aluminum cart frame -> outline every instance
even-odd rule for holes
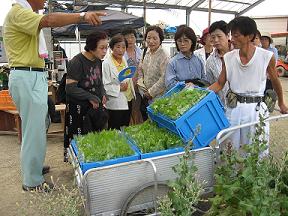
[[[76,181],[78,186],[85,199],[85,208],[87,215],[100,216],[122,215],[128,209],[132,212],[151,207],[156,206],[156,196],[167,193],[167,188],[163,187],[167,181],[177,178],[171,167],[179,163],[179,158],[184,152],[167,155],[123,163],[102,167],[90,169],[83,175],[78,162],[77,158],[74,153],[70,145],[69,153],[75,173]],[[260,122],[254,122],[247,124],[228,128],[219,132],[216,138],[216,144],[215,148],[207,147],[191,151],[194,153],[193,162],[198,169],[197,174],[197,178],[202,182],[204,182],[205,192],[209,192],[213,190],[215,163],[219,158],[220,146],[235,130],[254,125]],[[280,119],[287,118],[288,114],[268,118],[265,122],[272,121],[276,121]],[[145,189],[149,189],[142,193],[138,193]],[[137,195],[136,199],[133,198]]]
[[[127,204],[130,204],[130,210],[134,212],[142,209],[146,209],[155,205],[156,196],[167,193],[167,188],[163,187],[163,184],[168,181],[176,178],[176,176],[172,169],[172,167],[179,163],[179,158],[184,152],[135,161],[123,163],[102,167],[90,169],[83,175],[76,157],[71,147],[70,146],[69,152],[75,172],[76,180],[79,188],[85,199],[85,208],[87,215],[100,216],[120,215],[122,209],[123,212],[123,207],[128,208]],[[206,147],[198,150],[193,150],[194,157],[193,161],[198,168],[197,175],[199,180],[204,183],[206,191],[211,191],[213,186],[213,179],[215,159],[214,150],[210,147]],[[133,194],[141,188],[145,188],[146,186],[150,189],[141,194],[131,203],[125,201],[131,200],[131,194]]]

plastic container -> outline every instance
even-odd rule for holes
[[[131,161],[138,160],[140,159],[140,154],[138,153],[138,149],[134,146],[133,146],[128,143],[129,145],[135,153],[135,154],[130,156],[119,158],[112,159],[103,161],[99,161],[86,163],[82,161],[82,156],[79,154],[76,141],[73,139],[70,144],[71,144],[73,150],[77,158],[78,158],[79,164],[83,174],[88,170],[94,168],[112,165]]]
[[[137,153],[140,154],[140,159],[144,159],[149,158],[161,156],[165,155],[172,154],[185,151],[184,150],[184,147],[179,147],[163,150],[153,152],[143,153],[141,151],[137,146],[137,143],[127,135],[126,134],[129,144],[133,147],[131,148],[136,149]]]
[[[176,120],[173,120],[165,116],[160,113],[154,113],[151,107],[151,105],[147,107],[148,115],[153,121],[157,122],[158,126],[166,128],[172,132],[179,135],[185,143],[186,143],[193,139],[193,149],[195,149],[208,146],[210,143],[222,129],[229,127],[229,123],[226,117],[224,112],[224,108],[219,98],[213,91],[207,90],[210,93],[205,97]],[[180,92],[185,86],[185,82],[179,83],[161,97],[168,97],[175,93]],[[197,130],[198,127],[201,130]]]
[[[17,110],[15,105],[13,101],[11,96],[10,95],[8,90],[3,90],[1,91],[0,92],[0,110]]]

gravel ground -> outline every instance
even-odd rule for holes
[[[17,144],[17,136],[13,135],[0,135],[0,147],[1,145],[0,157],[0,216],[22,216],[21,210],[23,206],[27,206],[27,204],[31,198],[28,193],[23,192],[21,188],[21,183],[19,159],[19,152],[21,146]],[[63,162],[63,144],[62,134],[58,135],[48,136],[48,146],[46,158],[46,164],[51,165],[51,172],[44,177],[49,180],[52,175],[54,180],[59,185],[65,184],[68,188],[73,186],[74,178],[73,170],[71,165]],[[288,150],[288,143],[287,139],[288,135],[288,120],[282,120],[271,123],[271,153],[279,158],[284,152]],[[288,105],[288,78],[283,78],[281,79],[284,91],[285,99]],[[35,209],[31,209],[29,215],[42,215]],[[273,115],[279,115],[279,112],[274,112]],[[52,127],[58,127],[61,125],[55,125]]]

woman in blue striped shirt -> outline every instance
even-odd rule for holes
[[[192,82],[196,80],[206,80],[204,68],[204,64],[201,59],[194,55],[193,51],[194,52],[196,45],[197,38],[192,28],[186,26],[182,26],[178,28],[174,38],[176,43],[177,50],[180,52],[172,58],[169,62],[166,70],[165,81],[166,88],[169,89],[176,85],[178,82],[183,81],[188,82]]]

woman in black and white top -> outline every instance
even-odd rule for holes
[[[107,51],[108,41],[108,35],[104,32],[97,32],[89,35],[86,40],[85,50],[77,55],[68,63],[66,83],[66,103],[67,101],[65,121],[64,142],[64,161],[68,162],[67,153],[67,149],[74,135],[82,135],[92,131],[98,131],[104,128],[107,122],[108,117],[103,106],[106,102],[105,91],[102,80],[102,62],[101,60],[105,55]],[[86,127],[90,124],[84,122],[90,119],[93,115],[92,119],[97,119],[98,123],[93,122],[93,126]]]

